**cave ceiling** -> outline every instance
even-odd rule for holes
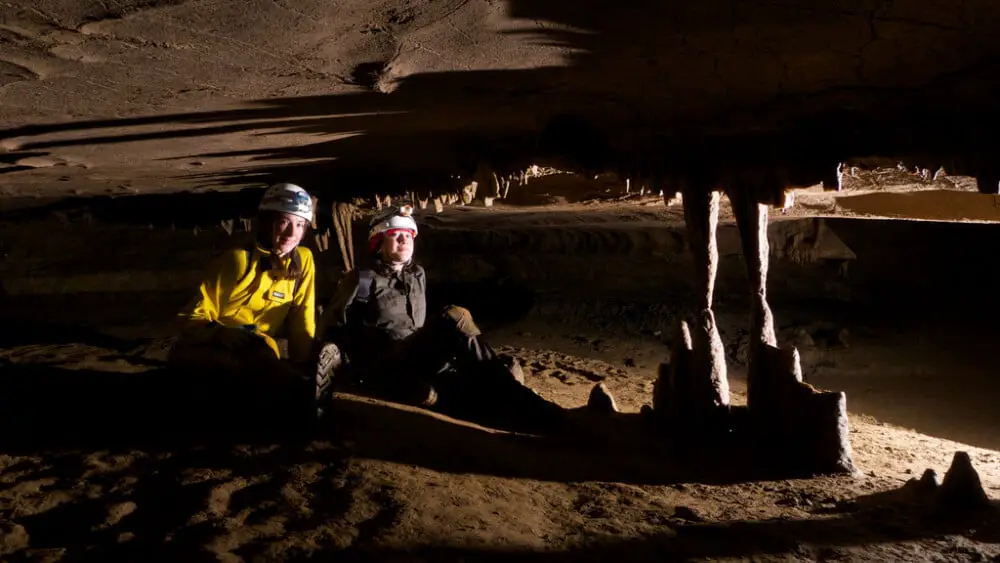
[[[515,170],[543,157],[591,173],[614,168],[631,175],[684,173],[693,166],[788,166],[797,170],[804,184],[828,179],[839,161],[852,156],[905,155],[931,167],[946,165],[958,173],[1000,179],[992,163],[1000,50],[1000,3],[984,0],[846,0],[822,3],[815,0],[627,2],[604,0],[340,0],[9,0],[0,2],[0,185],[4,196],[138,193],[256,185],[277,180],[298,181],[317,191],[348,195],[387,189],[422,189],[484,161],[500,171]]]

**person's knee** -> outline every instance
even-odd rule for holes
[[[473,337],[481,335],[481,331],[475,323],[469,310],[460,306],[449,305],[444,308],[442,314],[442,318],[446,320],[456,328],[459,332],[468,337]]]
[[[167,366],[175,370],[192,371],[211,374],[230,375],[244,374],[261,370],[267,371],[275,364],[281,362],[274,345],[262,338],[251,338],[235,347],[223,345],[215,341],[182,336],[170,349],[167,359]]]
[[[179,341],[171,349],[167,357],[167,367],[176,372],[190,374],[213,374],[220,373],[224,374],[237,373],[240,367],[240,358],[230,350],[206,343],[192,343]]]

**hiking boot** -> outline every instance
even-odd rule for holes
[[[413,379],[404,381],[398,383],[389,398],[394,401],[413,406],[428,408],[435,406],[438,401],[438,393],[434,386],[427,382],[422,380]]]
[[[516,358],[506,354],[500,354],[495,357],[510,373],[514,380],[523,385],[525,384],[524,373],[520,361]]]
[[[495,361],[481,367],[480,377],[468,383],[475,386],[475,390],[470,393],[470,399],[474,397],[474,416],[481,419],[488,425],[506,430],[533,433],[547,433],[555,430],[563,425],[566,411],[558,405],[544,398],[534,390],[523,384],[523,373],[515,360],[511,366],[502,361]]]
[[[420,406],[427,408],[432,407],[437,404],[438,400],[438,395],[437,391],[434,387],[429,384],[426,384],[425,387],[426,392],[423,397]]]
[[[323,417],[332,398],[334,387],[334,379],[343,362],[342,355],[338,346],[332,343],[324,343],[319,352],[315,369],[315,406],[317,419]]]

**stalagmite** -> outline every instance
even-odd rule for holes
[[[838,163],[836,170],[836,177],[837,181],[836,186],[832,186],[829,188],[834,190],[839,192],[844,190],[844,177],[850,174],[850,169],[846,163],[840,162],[842,163]],[[824,183],[824,189],[827,189],[826,185]]]
[[[329,247],[329,240],[330,232],[328,228],[323,234],[317,233],[315,236],[315,244],[318,252],[325,252]]]
[[[672,343],[670,364],[661,365],[658,379],[654,385],[652,413],[659,424],[682,440],[686,437],[708,433],[718,429],[728,413],[729,391],[723,345],[716,326],[712,307],[715,277],[718,261],[718,251],[715,237],[719,208],[719,193],[713,190],[701,189],[700,185],[686,184],[687,199],[695,203],[685,206],[685,217],[696,268],[695,287],[698,298],[693,328],[685,320],[681,320]]]
[[[441,196],[433,197],[434,208],[436,213],[442,213],[444,209],[444,202]]]
[[[492,198],[500,197],[501,193],[501,188],[499,179],[492,166],[484,161],[480,161],[473,175],[473,179],[478,185],[484,187],[480,191],[485,199],[487,197]]]
[[[587,406],[589,410],[607,414],[620,412],[613,396],[604,383],[598,383],[592,389],[589,397]]]
[[[960,520],[967,517],[979,519],[985,511],[996,512],[996,508],[984,489],[978,473],[973,466],[968,452],[956,451],[950,466],[943,479],[939,480],[936,471],[930,468],[926,469],[920,479],[910,479],[902,488],[915,495],[920,507],[929,508],[935,518],[945,517],[951,520]]]
[[[221,223],[222,228],[227,232],[227,234],[231,236],[233,234],[234,224],[234,219],[229,219],[227,220],[222,220]]]
[[[785,467],[797,473],[833,473],[854,471],[848,426],[845,394],[838,392],[822,392],[803,382],[798,350],[793,347],[777,348],[773,314],[767,300],[767,280],[769,253],[767,233],[768,203],[780,201],[784,192],[783,184],[776,175],[753,178],[743,177],[727,189],[739,230],[751,295],[751,343],[747,385],[747,408],[750,421],[758,440],[766,447],[779,453]],[[685,208],[689,200],[685,194]]]
[[[352,230],[354,211],[355,208],[353,204],[345,202],[335,202],[333,208],[333,222],[344,266],[345,273],[353,270],[355,266],[355,260]]]
[[[713,402],[720,407],[729,406],[729,392],[724,347],[720,337],[712,309],[715,282],[719,259],[716,235],[720,205],[720,194],[705,184],[685,182],[683,191],[685,220],[695,267],[696,315],[692,333],[694,376],[700,386],[703,382],[711,389]]]
[[[751,320],[750,327],[751,341],[748,377],[748,404],[752,405],[754,386],[750,383],[763,375],[759,372],[762,367],[755,355],[759,348],[756,344],[761,343],[772,347],[777,345],[773,315],[768,304],[766,292],[769,257],[769,247],[767,235],[768,215],[767,205],[756,202],[756,194],[747,194],[743,189],[729,189],[729,197],[738,227],[751,293]]]
[[[762,446],[776,453],[782,466],[798,474],[835,473],[850,473],[855,471],[849,436],[846,396],[843,392],[823,392],[803,382],[798,351],[793,347],[779,348],[760,342],[752,356],[757,363],[755,380],[748,377],[748,413],[754,432]]]
[[[940,480],[935,470],[928,468],[924,472],[918,482],[924,487],[935,490],[940,484]]]
[[[686,321],[681,320],[672,341],[669,364],[660,364],[658,378],[654,384],[653,395],[653,412],[672,427],[689,417],[691,408],[694,404],[692,398],[695,393],[692,367],[693,363],[692,341],[689,327]]]
[[[767,469],[790,475],[854,472],[844,393],[820,391],[803,382],[798,351],[794,347],[778,348],[773,315],[767,299],[768,250],[768,205],[780,204],[784,196],[783,172],[767,170],[762,174],[741,175],[727,189],[740,234],[751,296],[751,347],[747,407],[730,408],[725,354],[713,312],[714,287],[719,259],[716,235],[721,196],[708,176],[695,177],[681,183],[685,220],[695,269],[696,313],[691,327],[683,320],[673,341],[670,364],[663,364],[653,390],[652,418],[677,443],[686,443],[688,447],[705,448],[706,441],[721,440],[733,429],[761,459],[767,459]]]
[[[464,205],[469,205],[472,203],[476,196],[478,184],[476,181],[471,181],[462,188],[461,196],[461,200]]]
[[[794,190],[786,190],[783,194],[783,198],[780,204],[780,206],[782,213],[785,213],[791,209],[795,206],[795,194]]]
[[[943,480],[938,490],[938,495],[935,501],[938,508],[944,510],[974,510],[989,507],[990,503],[989,498],[984,490],[979,476],[972,464],[969,454],[963,451],[959,451],[954,454],[952,463]]]

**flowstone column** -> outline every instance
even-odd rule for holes
[[[728,194],[739,231],[751,297],[750,351],[748,374],[748,405],[753,405],[756,393],[766,386],[766,370],[761,357],[761,344],[772,347],[777,347],[773,315],[767,300],[767,280],[769,261],[769,243],[767,235],[768,217],[768,205],[757,201],[756,194],[750,194],[738,189],[729,189]]]
[[[706,184],[687,182],[682,189],[685,220],[695,267],[695,281],[696,301],[694,321],[691,328],[693,396],[688,399],[693,401],[696,409],[728,408],[730,397],[724,347],[718,331],[713,310],[714,289],[719,260],[718,247],[716,237],[720,203],[720,194]]]
[[[774,453],[776,465],[784,466],[786,472],[805,474],[850,472],[855,471],[849,437],[846,398],[844,392],[826,392],[818,390],[803,382],[799,353],[794,347],[777,348],[773,316],[767,298],[767,281],[769,250],[767,235],[768,203],[774,202],[783,191],[783,184],[775,177],[765,175],[763,179],[743,177],[740,184],[729,186],[727,190],[738,225],[751,293],[751,344],[748,380],[747,412],[757,444]]]

